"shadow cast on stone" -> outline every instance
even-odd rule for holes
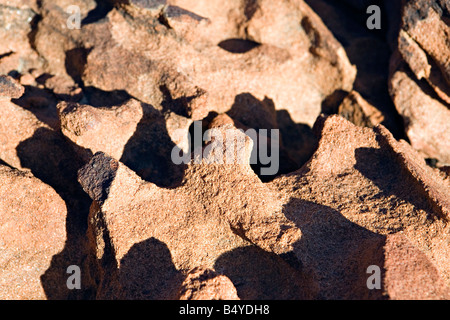
[[[35,131],[33,136],[19,144],[16,149],[22,167],[29,168],[34,176],[52,187],[61,197],[65,202],[67,207],[66,230],[66,241],[64,249],[58,254],[53,256],[50,267],[41,277],[42,285],[48,299],[90,299],[93,294],[92,288],[85,287],[80,290],[69,290],[66,285],[66,270],[69,265],[81,265],[86,254],[85,235],[87,228],[87,219],[90,205],[92,201],[77,182],[77,171],[83,164],[78,158],[76,154],[61,134],[49,129],[41,128]]]
[[[244,54],[261,45],[262,44],[249,40],[245,39],[231,38],[233,39],[228,39],[221,41],[218,45],[219,47],[228,52],[236,54]]]
[[[172,160],[171,156],[173,148],[178,148],[169,135],[167,130],[165,118],[159,111],[155,110],[152,106],[142,103],[143,111],[143,116],[138,124],[134,133],[125,146],[120,161],[138,174],[142,179],[155,184],[161,187],[172,187],[178,185],[183,180],[185,165],[176,165]]]
[[[293,197],[284,207],[283,211],[286,217],[295,223],[302,233],[300,240],[293,245],[293,251],[302,267],[302,271],[313,283],[308,286],[309,294],[313,299],[326,300],[334,300],[387,299],[383,294],[384,282],[384,253],[383,248],[387,237],[375,233],[352,222],[336,210],[329,207]],[[381,289],[370,290],[367,286],[367,281],[371,274],[367,274],[367,268],[372,265],[377,265],[381,271]]]
[[[86,100],[81,103],[86,103],[94,107],[110,107],[120,105],[124,103],[133,97],[123,90],[104,91],[95,87],[89,86],[87,87],[83,87],[84,100]]]
[[[261,101],[249,93],[241,93],[235,97],[235,100],[231,108],[227,113],[231,118],[238,121],[246,127],[254,129],[258,132],[261,130],[266,130],[270,138],[270,130],[274,129],[278,129],[280,133],[279,150],[279,169],[276,175],[260,175],[261,168],[267,166],[262,163],[258,152],[258,161],[250,166],[263,182],[268,182],[272,180],[277,176],[295,171],[308,161],[317,147],[317,140],[310,127],[304,124],[295,123],[287,110],[277,110],[272,99],[266,97]],[[254,141],[254,148],[259,145],[259,141]],[[271,150],[270,143],[267,148]]]
[[[288,111],[286,110],[278,110],[276,115],[281,135],[283,145],[289,156],[295,163],[294,171],[302,167],[306,163],[307,163],[317,149],[318,147],[318,138],[314,133],[312,128],[308,124],[297,123],[293,121]]]
[[[110,11],[114,8],[114,4],[113,1],[109,0],[95,0],[96,4],[97,4],[95,8],[88,13],[88,14],[81,22],[82,25],[86,25],[94,23],[99,21],[105,18]]]
[[[25,92],[20,98],[16,99],[12,99],[11,102],[29,111],[35,115],[38,120],[46,124],[55,129],[55,128],[59,127],[60,123],[57,111],[57,100],[55,96],[51,90],[38,88],[33,86],[25,85]],[[41,79],[36,79],[36,81],[46,81],[44,80],[50,78],[53,76],[46,74],[41,76]]]
[[[178,291],[184,278],[183,274],[177,270],[172,260],[170,251],[165,243],[153,237],[144,241],[134,244],[121,260],[118,278],[120,284],[122,288],[122,299],[145,300],[160,300],[175,299]]]
[[[1,166],[5,166],[11,168],[12,170],[13,167],[5,162],[1,159],[0,160],[0,164]]]
[[[243,300],[298,300],[311,299],[308,288],[311,284],[301,271],[294,268],[277,255],[265,251],[256,246],[250,245],[251,246],[237,248],[221,255],[215,262],[214,268],[217,273],[225,275],[231,280],[235,287],[239,298]]]
[[[393,151],[391,151],[391,157],[387,158],[386,150],[383,148],[359,148],[355,150],[356,163],[354,166],[359,172],[374,183],[381,191],[378,196],[381,198],[388,198],[393,195],[412,204],[418,209],[423,210],[429,214],[428,218],[432,219],[436,218],[429,213],[436,212],[428,196],[418,182],[407,168],[401,164],[400,159],[394,159],[399,156]],[[418,192],[423,192],[423,196],[418,196]],[[372,165],[367,165],[369,163]]]

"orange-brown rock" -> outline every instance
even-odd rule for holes
[[[398,52],[394,53],[391,59],[390,93],[397,110],[404,120],[405,131],[413,147],[422,153],[424,157],[436,160],[442,165],[448,164],[450,160],[450,143],[448,137],[450,117],[450,50],[448,44],[450,37],[450,27],[448,23],[449,7],[446,1],[431,1],[415,0],[404,3],[402,10],[402,23],[398,38]]]
[[[177,23],[170,27],[160,24],[150,11],[129,9],[130,20],[121,10],[112,9],[108,15],[108,23],[104,23],[101,28],[107,28],[106,36],[101,40],[90,40],[94,47],[87,57],[87,64],[83,74],[84,83],[107,91],[125,90],[133,96],[158,108],[162,105],[197,119],[206,116],[209,110],[224,112],[230,109],[236,96],[247,92],[262,100],[266,96],[272,99],[277,110],[288,109],[294,121],[312,125],[320,111],[320,106],[323,99],[338,89],[351,90],[355,73],[342,48],[315,13],[302,0],[294,3],[284,2],[258,1],[253,9],[241,7],[237,2],[209,1],[175,1],[170,5],[182,8],[187,18],[179,20],[180,14],[174,15]],[[169,14],[165,19],[170,26],[172,19]],[[321,85],[312,85],[313,81]],[[301,107],[296,101],[302,101]]]
[[[183,300],[239,300],[236,289],[230,279],[223,275],[219,275],[211,269],[197,267],[190,271],[182,284],[178,294],[178,299]]]
[[[95,202],[91,208],[90,229],[92,251],[98,261],[99,274],[108,270],[117,270],[100,290],[99,298],[138,297],[142,290],[152,292],[149,281],[139,291],[134,291],[127,273],[122,275],[121,266],[128,252],[135,254],[136,264],[150,254],[151,249],[138,249],[145,241],[157,242],[166,252],[163,280],[157,297],[172,295],[181,276],[196,266],[211,268],[229,277],[235,285],[241,298],[249,293],[236,286],[236,281],[247,279],[235,277],[246,267],[231,259],[228,266],[223,268],[222,257],[252,244],[267,252],[277,254],[271,259],[281,259],[276,263],[286,263],[285,271],[272,280],[284,283],[288,279],[293,282],[284,288],[287,292],[277,295],[278,299],[293,298],[361,299],[448,298],[448,249],[449,230],[447,224],[450,206],[446,197],[450,187],[436,171],[427,167],[423,159],[404,142],[397,142],[384,127],[360,128],[337,116],[318,120],[315,129],[322,133],[319,148],[308,163],[297,172],[277,178],[272,183],[262,184],[246,164],[216,164],[217,154],[211,153],[201,162],[187,165],[183,182],[177,188],[163,189],[143,181],[122,164],[102,153],[97,153],[79,173],[80,183]],[[382,270],[383,287],[379,290],[369,290],[366,283],[368,278],[367,269],[374,264]],[[268,273],[279,272],[273,264],[267,263]],[[250,139],[249,145],[240,151],[249,158]],[[408,278],[402,275],[405,269],[411,270]],[[100,261],[109,261],[110,265],[105,268]],[[131,279],[140,277],[134,272]]]
[[[422,158],[404,141],[397,142],[383,126],[377,126],[372,129],[356,127],[340,117],[333,116],[325,119],[319,119],[316,128],[321,134],[318,150],[304,167],[294,173],[275,179],[271,184],[279,189],[286,217],[295,223],[302,233],[302,237],[294,246],[295,255],[315,280],[317,288],[317,297],[337,299],[410,297],[414,295],[416,299],[448,298],[449,270],[448,250],[450,233],[448,226],[450,207],[448,197],[450,185],[435,171],[427,166]],[[372,264],[386,270],[382,290],[367,290],[365,271]],[[409,245],[390,245],[391,238],[404,243],[400,238],[391,236],[402,234],[416,249],[412,252]],[[402,257],[403,267],[412,273],[405,278],[402,269],[395,266],[401,263],[391,256]],[[405,258],[412,255],[429,259],[418,267],[415,258]],[[440,281],[418,280],[432,277]],[[389,283],[390,279],[395,279],[395,283]]]
[[[0,178],[2,182],[0,188],[0,298],[11,300],[37,300],[46,299],[47,295],[41,278],[51,266],[52,258],[63,250],[66,240],[65,224],[67,215],[67,209],[64,201],[51,187],[34,177],[29,173],[13,169],[7,166],[0,165]],[[65,286],[64,282],[57,285]]]
[[[352,91],[346,96],[339,107],[338,112],[341,116],[348,120],[356,125],[361,126],[372,127],[382,123],[384,119],[384,117],[380,111],[372,105],[365,100],[360,94],[355,91]]]
[[[450,109],[430,92],[428,88],[414,80],[410,71],[400,66],[393,74],[390,80],[390,89],[392,97],[398,111],[404,120],[405,130],[412,146],[417,150],[423,153],[424,157],[436,159],[443,164],[450,163],[450,141],[448,138],[448,133],[450,129]]]

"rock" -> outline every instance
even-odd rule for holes
[[[413,147],[420,152],[427,158],[436,160],[442,165],[448,164],[450,160],[448,135],[450,115],[450,74],[449,63],[450,51],[447,43],[450,36],[450,28],[447,21],[449,13],[447,1],[430,1],[414,0],[404,4],[402,11],[402,23],[398,38],[398,51],[393,54],[391,60],[389,90],[397,110],[404,120],[405,132]]]
[[[61,133],[56,131],[41,121],[31,112],[9,101],[0,101],[0,107],[2,111],[0,115],[0,160],[10,166],[30,173],[54,189],[64,201],[67,212],[67,228],[65,232],[66,240],[64,249],[53,257],[51,264],[42,276],[42,284],[48,299],[61,299],[85,297],[89,297],[91,288],[88,279],[82,278],[83,285],[82,290],[69,290],[66,285],[66,270],[69,265],[76,265],[81,267],[86,256],[84,243],[87,224],[87,218],[90,203],[89,198],[83,191],[76,179],[77,171],[82,166],[82,161]]]
[[[450,6],[447,0],[375,1],[298,0],[294,1],[244,0],[40,0],[0,0],[0,91],[0,230],[0,295],[6,299],[180,299],[193,300],[234,299],[253,300],[330,299],[449,299],[450,272],[449,129],[450,82],[448,45]],[[382,30],[367,29],[367,6],[374,4],[382,8]],[[277,172],[263,174],[265,156],[251,157],[258,148],[275,146],[270,155]],[[69,290],[67,268],[72,264],[81,268],[81,290]],[[80,25],[72,28],[75,16],[68,8],[79,8]],[[278,140],[264,131],[280,133]]]
[[[393,21],[388,23],[387,17],[393,15],[395,19],[399,20],[398,9],[394,8],[398,5],[398,0],[380,1],[345,1],[349,6],[337,0],[307,0],[306,2],[317,12],[345,49],[351,63],[355,65],[358,71],[354,82],[353,91],[357,92],[365,100],[381,112],[383,119],[382,124],[386,127],[397,137],[402,138],[404,134],[399,123],[399,118],[388,92],[389,66],[391,40],[385,40],[392,37],[391,33],[395,35],[395,41],[398,34],[397,23]],[[344,90],[344,92],[338,90],[326,98],[322,106],[322,112],[329,114],[339,114],[339,107],[343,100],[350,92]],[[368,30],[367,25],[367,20],[370,15],[366,12],[369,5],[378,5],[381,10],[382,25],[380,30]]]
[[[182,180],[183,168],[174,164],[171,158],[172,149],[176,147],[186,152],[189,145],[188,133],[192,120],[170,112],[163,114],[149,105],[132,99],[119,106],[97,108],[87,105],[63,102],[58,105],[60,121],[63,134],[74,143],[75,151],[87,162],[93,154],[101,151],[110,155],[115,159],[120,160],[136,172],[144,179],[162,186],[170,186]]]
[[[178,298],[181,300],[239,300],[236,289],[230,279],[223,275],[219,275],[212,270],[200,267],[197,267],[190,271],[183,282],[178,294]]]
[[[281,253],[289,248],[289,244],[299,237],[299,231],[288,223],[281,213],[281,207],[274,194],[255,175],[248,164],[208,164],[217,154],[210,154],[198,164],[191,163],[186,170],[182,184],[176,188],[164,189],[143,181],[133,172],[122,164],[102,153],[97,153],[79,173],[79,182],[94,201],[90,216],[90,229],[91,249],[98,262],[101,285],[96,298],[145,298],[166,297],[172,295],[173,287],[180,285],[179,275],[199,266],[214,269],[215,264],[237,276],[245,272],[244,266],[232,267],[224,255],[237,250],[238,257],[252,248],[252,242],[269,252]],[[280,259],[259,249],[253,254],[268,266],[279,268],[280,276],[272,280],[270,272],[251,276],[243,280],[245,284],[240,289],[245,297],[266,297],[293,298],[303,295],[299,282],[291,280],[296,271]],[[151,249],[145,254],[137,248],[144,242],[154,239],[165,249],[168,262],[162,268],[161,283],[156,292],[145,295],[140,292],[152,292],[153,285],[151,281],[145,282],[138,291],[129,289],[127,272],[122,273],[122,265],[126,255],[136,246],[136,259],[151,259]],[[258,292],[249,289],[261,286],[264,280],[272,291]],[[129,261],[128,270],[133,270],[137,261]],[[156,272],[143,269],[138,272],[148,272],[159,277]],[[249,151],[247,146],[246,153],[249,158]],[[131,277],[138,279],[137,273]]]
[[[21,164],[21,160],[17,154],[17,149],[20,143],[32,137],[35,132],[41,128],[44,129],[50,129],[45,124],[41,122],[29,111],[24,109],[9,101],[0,101],[0,106],[1,110],[0,117],[0,158],[7,163],[12,166],[19,169],[24,169]]]
[[[125,145],[135,132],[137,126],[143,115],[143,111],[140,103],[134,99],[125,104],[112,108],[97,108],[87,105],[81,105],[73,103],[62,102],[58,104],[59,115],[63,134],[77,145],[91,151],[87,156],[85,154],[86,162],[95,152],[102,151],[109,154],[116,159],[120,159],[123,153]]]
[[[258,293],[236,286],[236,281],[255,281],[257,287],[261,286],[250,274],[262,272],[260,268],[242,275],[242,269],[263,260],[269,274],[282,274],[274,281],[282,281],[287,291],[278,292],[277,298],[365,299],[440,298],[448,298],[448,249],[450,205],[446,196],[450,187],[440,174],[427,166],[421,157],[404,142],[397,142],[385,128],[378,125],[372,129],[356,127],[342,118],[335,116],[317,121],[316,129],[322,133],[319,147],[313,157],[302,169],[266,184],[260,182],[247,164],[217,164],[218,154],[207,148],[206,159],[188,164],[182,184],[166,190],[143,181],[122,164],[102,153],[97,153],[79,173],[79,182],[94,201],[90,217],[90,242],[102,285],[97,296],[101,298],[159,298],[171,296],[189,270],[199,266],[213,269],[229,277],[237,288],[239,297],[255,297]],[[156,295],[143,295],[139,292],[154,292],[148,281],[137,289],[128,282],[138,278],[138,272],[130,277],[121,271],[127,252],[133,251],[137,265],[150,255],[151,249],[135,250],[149,239],[155,239],[166,252],[164,271]],[[382,271],[383,290],[373,291],[367,288],[367,267],[377,265]],[[238,252],[244,252],[247,260],[245,267],[237,262]],[[246,138],[249,144],[239,152],[248,159],[251,139]],[[257,257],[264,251],[271,252],[273,258]],[[401,275],[405,268],[412,271],[408,278]],[[139,272],[155,274],[153,267]],[[285,271],[276,271],[279,264],[285,264]],[[223,133],[231,124],[217,127]],[[246,247],[261,253],[250,253]],[[356,184],[359,192],[353,191]]]
[[[19,98],[23,95],[24,91],[24,88],[16,81],[11,77],[7,76],[0,76],[0,98],[6,98],[15,99]]]
[[[344,99],[339,107],[338,113],[340,115],[356,125],[360,126],[373,127],[383,122],[384,118],[381,112],[363,98],[362,98],[360,94],[355,91],[352,91]]]
[[[390,80],[390,91],[399,114],[403,117],[405,126],[406,133],[413,147],[417,150],[423,153],[424,157],[436,159],[444,164],[450,163],[450,142],[448,138],[448,133],[450,129],[450,110],[439,99],[435,98],[428,88],[414,80],[413,75],[405,67],[397,67]]]
[[[447,301],[450,294],[450,290],[447,284],[439,276],[439,272],[426,255],[415,247],[404,236],[397,234],[388,236],[384,247],[385,253],[385,263],[384,261],[385,277],[384,281],[386,287],[385,291],[388,292],[390,298],[394,300],[416,300],[420,299],[435,300],[439,299]]]
[[[48,297],[41,278],[50,267],[53,256],[61,252],[65,246],[66,238],[65,224],[67,215],[67,209],[64,201],[52,188],[30,174],[0,164],[0,175],[2,182],[0,186],[0,225],[2,226],[0,234],[0,298],[7,300],[42,300]],[[60,286],[66,286],[65,282],[53,284]]]
[[[414,41],[430,58],[430,63],[434,62],[446,83],[446,85],[450,85],[450,49],[448,45],[448,40],[450,32],[450,28],[443,15],[449,15],[450,13],[447,1],[436,1],[414,0],[405,4],[402,15],[402,28],[406,34],[410,36],[410,41]]]
[[[39,18],[37,14],[37,3],[35,0],[13,1],[0,0],[0,37],[2,41],[0,45],[0,74],[8,74],[11,72],[25,72],[32,68],[40,68],[42,64],[37,53],[33,49],[32,41],[34,33],[34,28],[36,23]]]
[[[425,79],[435,92],[445,103],[450,104],[450,62],[450,50],[447,43],[450,36],[450,27],[445,21],[444,15],[446,8],[437,1],[428,1],[417,0],[411,1],[404,5],[402,16],[402,28],[399,33],[398,48],[403,58],[407,63],[413,72],[417,80]]]
[[[1,37],[3,40],[0,46],[0,55],[12,52],[19,52],[22,54],[30,53],[31,49],[28,38],[28,35],[32,29],[31,23],[37,14],[30,8],[24,7],[20,8],[13,5],[6,5],[6,3],[0,3]]]
[[[330,299],[378,299],[414,296],[418,299],[448,297],[447,289],[449,282],[448,256],[450,233],[448,226],[450,204],[447,198],[450,186],[437,172],[427,166],[424,160],[406,142],[397,142],[383,126],[378,125],[372,129],[356,127],[337,115],[323,119],[319,118],[315,128],[321,135],[318,149],[309,162],[298,171],[275,179],[271,184],[278,189],[284,208],[283,213],[302,231],[302,237],[293,246],[293,252],[302,265],[305,272],[314,279],[315,297]],[[371,264],[387,270],[382,279],[383,286],[381,290],[367,290],[366,281],[369,276],[366,271]],[[404,277],[404,269],[412,270],[408,277]],[[407,244],[399,236],[404,235],[411,245]],[[420,268],[413,257],[420,257]],[[429,282],[426,278],[442,280]],[[391,241],[399,242],[394,246]]]
[[[320,112],[320,106],[323,99],[338,89],[351,90],[355,71],[348,61],[342,48],[311,9],[302,2],[295,4],[273,4],[269,1],[258,1],[257,9],[250,19],[234,4],[221,1],[196,3],[187,1],[178,1],[171,4],[205,18],[199,22],[185,27],[198,43],[192,43],[190,38],[184,39],[185,29],[178,35],[177,30],[160,24],[157,19],[140,11],[128,13],[134,18],[126,20],[122,11],[114,9],[108,13],[110,39],[104,37],[87,56],[87,65],[83,75],[84,83],[106,91],[125,90],[133,96],[157,108],[162,105],[177,113],[197,120],[206,116],[209,111],[224,112],[230,109],[236,96],[242,93],[249,93],[261,100],[266,96],[272,99],[277,110],[287,109],[295,122],[305,123],[311,126]],[[267,25],[274,25],[273,30],[265,29]],[[297,27],[298,21],[302,21],[302,28]],[[286,16],[293,18],[282,23]],[[298,101],[302,101],[302,107],[297,107]],[[127,73],[120,72],[125,68],[129,69]],[[167,24],[171,24],[171,19],[167,17]],[[313,82],[321,85],[308,85]]]

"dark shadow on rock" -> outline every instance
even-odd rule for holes
[[[82,86],[83,82],[82,80],[82,76],[84,72],[87,61],[87,57],[90,51],[89,49],[81,48],[75,48],[70,50],[66,51],[65,66],[67,74],[79,85]]]
[[[247,246],[238,248],[223,254],[218,258],[214,266],[215,271],[228,277],[233,283],[237,291],[239,298],[243,300],[291,300],[312,299],[307,289],[310,285],[309,281],[304,276],[301,271],[295,269],[278,256],[272,253],[269,253],[255,246]]]
[[[131,98],[133,98],[126,91],[122,90],[104,91],[95,87],[90,86],[86,87],[83,87],[83,91],[86,101],[82,101],[83,103],[88,104],[95,107],[110,107],[123,104]]]
[[[184,277],[176,268],[172,260],[171,254],[166,244],[153,237],[144,241],[134,244],[123,258],[121,259],[118,279],[122,289],[122,295],[121,299],[144,300],[158,300],[175,299],[177,292],[180,287]]]
[[[16,99],[12,99],[11,102],[31,112],[35,115],[37,119],[55,129],[59,127],[60,123],[58,115],[56,106],[58,101],[52,91],[47,89],[42,89],[37,87],[25,85],[25,92],[20,98]],[[35,80],[43,81],[52,75],[46,74]]]
[[[365,99],[383,113],[385,118],[382,124],[390,130],[396,139],[404,139],[403,123],[389,95],[388,85],[389,71],[389,62],[392,52],[391,47],[396,47],[392,42],[397,39],[399,19],[397,12],[393,12],[401,9],[394,7],[394,1],[388,1],[378,0],[374,1],[358,0],[346,0],[344,4],[339,0],[306,0],[309,6],[318,14],[337,40],[342,44],[351,63],[356,66],[358,70],[353,88]],[[369,30],[365,24],[370,15],[365,12],[370,5],[378,5],[382,12],[381,30]],[[324,108],[325,113],[332,114],[337,113],[335,101],[330,108]],[[337,98],[332,96],[327,98]]]
[[[246,53],[259,46],[261,44],[250,40],[233,38],[234,39],[227,39],[222,41],[217,45],[222,49],[231,53],[237,54],[241,54]]]
[[[386,149],[382,148],[357,148],[355,152],[356,163],[354,167],[363,175],[374,183],[381,191],[379,195],[380,198],[388,198],[393,195],[412,204],[417,208],[423,210],[428,213],[436,213],[430,199],[418,182],[412,175],[410,171],[401,162],[396,153],[392,150],[390,155],[386,153]],[[436,217],[429,216],[430,220]]]
[[[8,164],[1,159],[0,160],[0,165],[2,166],[6,166],[10,168],[14,168]]]
[[[284,207],[283,211],[286,217],[293,222],[302,232],[301,239],[294,244],[293,252],[299,261],[306,278],[312,281],[308,288],[310,296],[314,299],[326,300],[369,299],[387,299],[383,294],[384,282],[384,254],[383,247],[386,240],[385,236],[377,234],[350,221],[339,212],[329,207],[293,197]],[[371,274],[367,274],[367,268],[372,265],[377,265],[381,270],[381,289],[370,290],[367,286],[367,280]]]
[[[270,130],[274,129],[278,129],[280,134],[279,143],[279,169],[277,173],[273,175],[261,175],[261,168],[269,166],[262,163],[258,151],[258,161],[250,166],[263,182],[269,182],[279,175],[289,173],[297,170],[308,160],[316,148],[315,143],[315,137],[310,129],[307,125],[297,124],[293,122],[287,110],[276,110],[273,100],[267,97],[262,100],[258,99],[249,93],[243,93],[236,96],[233,104],[231,108],[227,113],[230,117],[247,127],[256,130],[258,134],[261,129],[266,130],[269,138],[272,136]],[[270,157],[271,141],[267,147],[269,157]],[[259,138],[254,144],[254,148],[259,147]]]
[[[338,114],[339,108],[339,107],[345,98],[349,93],[349,92],[342,90],[335,90],[332,94],[326,97],[322,102],[321,108],[321,112],[327,115]]]
[[[172,161],[171,155],[174,148],[178,148],[169,135],[166,126],[166,122],[164,116],[158,111],[149,105],[143,104],[143,116],[140,122],[139,122],[133,135],[128,141],[125,147],[120,161],[137,173],[140,177],[161,187],[172,187],[178,185],[183,180],[185,167],[183,164],[177,165]]]
[[[256,130],[265,129],[274,129],[278,128],[275,106],[273,100],[267,97],[263,100],[258,99],[249,93],[242,93],[237,95],[231,108],[227,113],[232,118],[247,126]]]
[[[69,265],[81,265],[86,253],[85,237],[89,207],[92,201],[77,182],[77,171],[83,164],[78,158],[72,148],[60,133],[49,129],[41,128],[36,131],[33,136],[19,144],[16,149],[22,167],[29,168],[34,176],[52,187],[61,197],[65,202],[67,207],[66,230],[67,239],[63,251],[53,257],[50,267],[41,277],[41,282],[48,299],[87,299],[93,295],[93,289],[85,287],[80,290],[69,290],[66,285],[67,276],[66,270]]]
[[[85,25],[94,23],[99,21],[106,17],[109,12],[114,8],[113,1],[109,0],[95,0],[96,4],[97,4],[96,8],[95,8],[89,12],[87,16],[81,21],[82,25]]]
[[[287,110],[277,110],[277,120],[281,135],[283,145],[289,156],[295,163],[294,171],[302,167],[312,156],[317,149],[318,145],[318,139],[309,125],[294,122]]]

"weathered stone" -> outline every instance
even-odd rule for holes
[[[392,75],[390,82],[390,89],[393,100],[399,113],[404,118],[405,130],[407,135],[413,147],[424,154],[424,157],[436,159],[444,164],[450,163],[450,141],[448,138],[448,133],[450,129],[450,110],[438,99],[434,97],[428,88],[414,80],[412,75],[406,68],[399,66]]]
[[[116,282],[111,283],[106,279],[105,285],[100,288],[98,297],[136,297],[137,292],[119,289],[127,286],[127,277],[121,278],[121,265],[125,255],[137,244],[152,238],[156,239],[167,247],[174,265],[167,280],[166,285],[172,287],[173,282],[177,280],[177,272],[186,272],[197,266],[213,268],[221,256],[229,252],[246,248],[253,243],[270,252],[283,253],[299,235],[299,231],[288,223],[281,213],[281,207],[271,189],[262,184],[248,164],[206,164],[214,159],[215,153],[211,154],[199,164],[194,163],[188,166],[182,183],[178,188],[166,189],[159,188],[151,183],[145,183],[133,172],[120,163],[102,153],[97,153],[90,162],[79,172],[79,180],[85,190],[100,206],[93,204],[90,221],[92,250],[99,261],[109,261],[120,270],[110,277]],[[290,280],[293,272],[286,263],[285,269],[277,279],[267,280],[274,292],[265,296],[292,298],[301,296],[302,292],[295,288],[300,286],[298,282]],[[273,265],[285,263],[280,259],[273,261],[264,257],[264,251],[258,251],[254,254]],[[254,297],[262,292],[248,292],[248,286],[244,286],[241,290]],[[114,252],[102,249],[113,246]],[[117,290],[122,293],[114,296],[113,292]],[[146,283],[147,288],[151,288],[152,283]],[[249,145],[245,154],[249,157]],[[282,282],[284,287],[276,289]],[[251,144],[251,139],[247,138],[247,142]],[[224,262],[223,268],[230,262]],[[143,253],[136,252],[139,257]],[[238,130],[236,134],[243,135]],[[115,266],[110,270],[117,270]],[[228,266],[227,270],[234,270]]]
[[[230,279],[223,275],[218,275],[214,270],[198,267],[190,271],[183,282],[178,294],[178,299],[183,300],[239,300],[236,289]]]
[[[279,189],[281,201],[285,203],[283,213],[302,231],[302,237],[294,246],[294,252],[306,272],[313,277],[317,288],[316,297],[336,299],[404,297],[414,295],[416,299],[449,297],[445,290],[449,283],[448,255],[450,234],[447,222],[449,218],[450,204],[446,195],[450,190],[450,185],[435,171],[427,166],[424,160],[404,142],[397,142],[383,126],[377,126],[372,129],[356,127],[340,117],[335,116],[319,120],[315,127],[321,134],[318,150],[303,168],[294,173],[275,179],[271,184]],[[381,291],[367,291],[366,281],[368,277],[366,270],[371,264],[387,269],[388,276],[383,276],[383,286]],[[411,250],[409,245],[403,244],[396,246],[391,245],[390,237],[402,233],[417,249]],[[399,260],[391,256],[402,257],[402,264],[414,274],[405,278]],[[420,257],[427,257],[428,261],[421,260],[421,266],[416,268],[416,258],[406,259],[410,255]],[[443,280],[429,282],[426,277]],[[405,242],[397,237],[395,241]],[[410,278],[417,278],[416,283]]]
[[[340,115],[356,125],[360,126],[373,127],[383,122],[384,118],[381,112],[363,98],[362,98],[360,94],[355,91],[353,91],[344,99],[339,107],[338,113]]]
[[[87,105],[63,102],[58,105],[62,131],[76,146],[75,151],[87,162],[93,154],[101,151],[110,155],[115,159],[120,160],[136,172],[144,179],[162,186],[169,186],[182,180],[183,167],[173,163],[171,156],[173,147],[187,152],[189,145],[188,133],[192,120],[170,112],[163,114],[151,106],[133,99],[119,106],[97,108]]]
[[[169,263],[163,270],[170,270],[161,286],[158,297],[172,296],[182,274],[197,266],[212,268],[229,277],[235,283],[239,278],[232,274],[244,267],[236,262],[223,267],[222,257],[247,246],[249,242],[266,251],[275,253],[274,259],[282,259],[289,267],[276,280],[290,279],[294,282],[285,288],[287,292],[277,297],[292,297],[293,289],[297,298],[365,299],[440,298],[448,298],[448,248],[449,230],[445,223],[449,220],[450,205],[446,196],[450,188],[447,182],[404,142],[397,142],[383,126],[377,126],[372,129],[358,128],[338,116],[319,120],[315,128],[321,132],[319,148],[308,164],[297,172],[277,178],[269,184],[262,184],[246,164],[217,164],[217,153],[209,151],[207,158],[187,166],[183,183],[176,188],[164,189],[143,181],[122,164],[102,153],[97,153],[79,173],[80,183],[95,202],[91,210],[90,227],[92,252],[98,261],[99,274],[114,273],[109,279],[102,277],[99,298],[136,297],[127,277],[121,275],[122,260],[132,248],[149,239],[156,239],[166,249]],[[367,288],[367,268],[372,265],[380,266],[383,290],[372,291]],[[254,296],[256,294],[238,288],[238,295]],[[135,256],[140,259],[149,255],[136,249]],[[250,138],[249,145],[239,152],[249,158]],[[400,274],[406,268],[412,270],[410,276],[404,277]],[[225,131],[232,124],[225,124],[217,128]],[[248,252],[250,264],[254,263]],[[428,277],[435,280],[419,280]]]
[[[40,300],[48,298],[41,278],[50,267],[53,256],[58,254],[63,250],[66,239],[65,223],[67,214],[67,209],[64,201],[52,188],[28,173],[16,170],[6,166],[0,165],[0,215],[0,299]],[[57,285],[65,286],[65,282]]]
[[[15,99],[19,98],[23,95],[24,91],[24,88],[16,81],[11,77],[7,76],[0,76],[0,99],[4,98]]]
[[[277,110],[289,110],[294,121],[312,125],[320,111],[320,106],[323,99],[337,89],[351,90],[355,71],[348,61],[342,48],[311,9],[301,1],[295,4],[261,1],[255,6],[256,10],[250,18],[233,3],[220,1],[199,2],[179,1],[172,4],[206,18],[189,29],[191,36],[198,41],[193,43],[188,39],[181,38],[176,29],[168,29],[155,18],[139,12],[131,12],[133,19],[126,18],[123,12],[113,9],[108,15],[111,39],[100,42],[88,55],[83,79],[86,84],[108,91],[125,90],[135,97],[158,108],[161,104],[178,113],[190,116],[195,120],[204,117],[211,109],[220,113],[230,109],[237,95],[248,92],[261,100],[266,96],[272,99]],[[302,20],[301,29],[296,25]],[[302,101],[302,106],[298,108],[298,101]],[[128,68],[127,74],[121,71]],[[292,17],[286,22],[286,17]]]

